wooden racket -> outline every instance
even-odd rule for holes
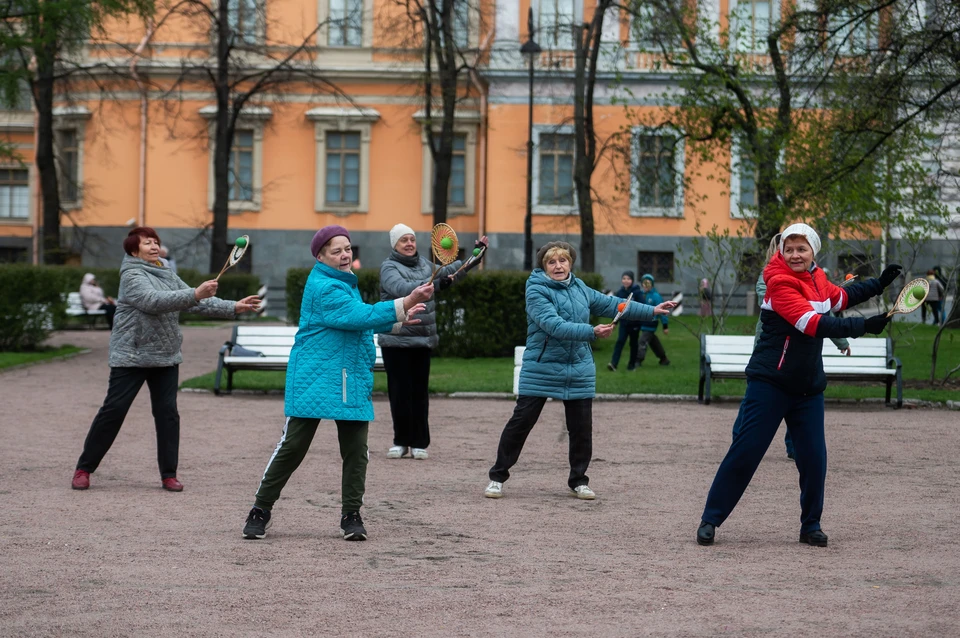
[[[887,317],[891,317],[895,314],[909,314],[921,307],[929,292],[929,283],[926,279],[918,278],[907,283],[901,291],[892,309],[887,313]]]
[[[235,245],[231,251],[225,264],[215,279],[218,281],[221,275],[223,275],[229,268],[234,266],[238,263],[245,253],[250,244],[250,239],[248,235],[243,235],[238,239],[243,239],[243,245]]]
[[[455,261],[458,253],[458,240],[455,232],[452,227],[444,223],[439,223],[434,226],[431,236],[431,246],[433,255],[438,265],[430,279],[427,283],[432,283],[442,267]]]
[[[849,278],[838,284],[838,286],[842,288],[854,282],[858,277],[858,275],[853,275],[853,276]]]
[[[619,303],[617,307],[618,311],[612,321],[612,325],[616,325],[625,312],[631,302],[633,297],[633,293],[630,293],[624,302]]]

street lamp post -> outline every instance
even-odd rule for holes
[[[524,222],[524,269],[530,271],[533,267],[532,212],[533,156],[533,110],[534,88],[534,67],[537,56],[541,52],[541,48],[534,40],[533,12],[531,7],[528,11],[528,39],[522,46],[520,50],[521,54],[528,59],[529,77],[528,124],[527,159],[526,210]]]

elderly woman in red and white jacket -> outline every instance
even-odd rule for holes
[[[763,270],[767,291],[762,303],[761,319],[762,330],[746,370],[747,388],[742,405],[742,428],[719,467],[708,496],[697,536],[698,544],[713,544],[716,528],[725,521],[737,504],[784,419],[795,445],[795,461],[800,474],[801,512],[800,543],[826,547],[828,538],[820,527],[826,472],[826,449],[824,433],[824,392],[826,381],[822,361],[823,338],[860,337],[866,333],[881,334],[889,320],[886,316],[836,318],[826,313],[845,309],[879,295],[900,275],[901,265],[889,265],[879,277],[841,288],[832,284],[813,260],[822,245],[817,233],[807,224],[793,224],[783,231],[778,251]]]

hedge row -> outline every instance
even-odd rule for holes
[[[452,357],[497,357],[512,356],[514,347],[526,341],[525,285],[530,273],[519,271],[475,271],[466,278],[437,296],[437,319],[440,342],[436,355]],[[287,277],[288,322],[298,324],[299,320],[303,289],[311,269],[289,269]],[[379,270],[362,269],[357,271],[359,291],[367,303],[379,302]],[[602,286],[602,277],[594,272],[578,275],[590,286],[599,290]]]
[[[21,350],[34,348],[46,340],[50,332],[64,326],[66,305],[62,293],[78,292],[84,275],[89,272],[94,275],[107,296],[117,297],[120,277],[118,269],[59,266],[36,266],[21,264],[1,264],[0,269],[0,329],[0,350]],[[219,281],[218,297],[225,299],[238,299],[256,293],[260,285],[258,277],[244,274],[224,274]],[[213,276],[182,268],[177,274],[189,285],[194,287]]]

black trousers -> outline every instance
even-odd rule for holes
[[[388,393],[394,430],[393,445],[424,449],[430,445],[429,420],[429,404],[430,348],[410,348],[382,347],[381,351],[388,382]]]
[[[661,361],[665,360],[667,356],[663,347],[655,332],[647,331],[641,331],[638,355],[638,362],[642,363],[645,358],[648,345],[652,349],[654,353]]]
[[[100,306],[100,309],[105,311],[105,315],[108,326],[112,331],[113,321],[116,310],[116,305],[107,303],[105,303]]]
[[[94,472],[116,439],[125,417],[145,381],[150,391],[152,413],[155,421],[159,467],[161,478],[176,477],[178,464],[179,432],[180,421],[177,407],[178,365],[158,368],[111,368],[107,395],[91,426],[85,441],[83,451],[77,463],[77,469]]]
[[[492,481],[505,482],[510,476],[509,470],[517,463],[524,444],[530,432],[538,420],[547,397],[519,396],[513,415],[506,424],[499,441],[496,464],[490,469],[489,476]],[[589,480],[586,474],[592,454],[592,398],[577,400],[563,400],[569,441],[569,454],[570,472],[567,485],[572,489],[580,485],[587,485]]]

